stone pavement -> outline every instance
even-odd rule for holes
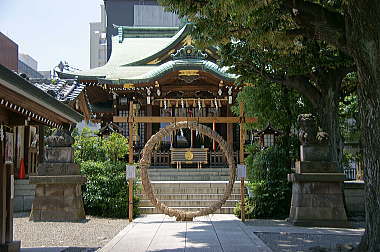
[[[364,223],[356,222],[351,224],[354,228],[333,228],[311,227],[304,227],[294,226],[283,220],[272,220],[257,219],[253,220],[250,220],[245,223],[248,231],[253,233],[261,239],[274,251],[284,252],[297,251],[297,252],[304,251],[309,251],[310,248],[315,247],[321,247],[329,249],[336,249],[336,248],[346,244],[357,245],[360,241],[361,237],[364,232]]]
[[[221,251],[225,252],[234,251],[238,252],[245,251],[269,252],[273,251],[268,247],[234,215],[228,214],[218,214],[200,217],[196,218],[193,222],[177,222],[174,217],[169,217],[162,214],[155,214],[153,215],[147,215],[136,219],[123,230],[100,251],[104,252],[109,251],[118,252],[161,251]]]

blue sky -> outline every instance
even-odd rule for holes
[[[49,70],[58,64],[60,60],[66,60],[71,66],[83,69],[89,69],[89,62],[90,58],[89,53],[89,22],[100,22],[100,5],[104,0],[65,0],[61,1],[55,0],[0,0],[0,31],[17,43],[19,47],[19,53],[24,53],[28,54],[38,61],[38,70]]]

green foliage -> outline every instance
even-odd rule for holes
[[[291,186],[287,179],[287,174],[291,172],[288,160],[288,152],[279,144],[262,150],[257,146],[252,146],[248,148],[249,154],[246,160],[247,168],[247,177],[249,181],[248,186],[251,191],[253,196],[247,200],[247,218],[261,218],[284,217],[289,214],[291,194]],[[239,209],[236,209],[235,213],[239,213]]]
[[[80,134],[76,133],[74,136],[75,142],[73,146],[74,150],[74,154],[75,162],[80,164],[81,162],[90,160],[99,161],[106,161],[106,155],[105,151],[103,147],[103,142],[102,138],[96,135],[88,128],[84,128]]]
[[[106,138],[103,139],[103,147],[108,158],[112,160],[112,161],[116,161],[124,157],[128,152],[128,140],[123,135],[113,132],[111,135]]]
[[[89,160],[81,163],[81,171],[87,178],[87,182],[84,186],[83,194],[85,209],[86,213],[91,215],[107,217],[124,218],[128,218],[128,183],[125,176],[125,163],[119,162],[98,162]],[[134,197],[133,202],[134,202],[133,215],[137,216],[139,213],[138,205],[139,201],[138,197]]]
[[[88,128],[84,128],[80,135],[77,131],[73,132],[75,143],[73,146],[75,151],[74,154],[75,161],[80,164],[82,174],[86,176],[87,182],[83,187],[83,194],[85,209],[86,213],[91,215],[108,217],[123,218],[128,218],[128,184],[125,175],[125,167],[126,163],[119,161],[128,153],[128,142],[125,137],[117,133],[113,133],[106,138],[99,137],[92,131]],[[136,196],[133,198],[134,204],[133,215],[135,216],[139,214],[138,204],[139,200]]]
[[[110,160],[115,162],[123,158],[128,152],[128,141],[125,137],[120,134],[114,132],[106,138],[99,137],[92,131],[88,128],[84,128],[80,134],[76,133],[74,134],[75,142],[73,146],[75,151],[75,159],[77,163],[90,160],[99,161],[103,161]]]
[[[238,96],[238,101],[244,103],[244,109],[246,116],[258,118],[260,119],[248,127],[258,129],[264,129],[269,123],[276,129],[284,131],[297,127],[297,115],[304,113],[310,113],[312,110],[310,103],[301,95],[299,93],[292,90],[288,90],[283,86],[258,79],[253,86],[244,87]],[[234,105],[233,110],[235,114],[239,114],[239,107]]]

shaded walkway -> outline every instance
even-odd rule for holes
[[[174,218],[159,214],[141,216],[123,230],[100,251],[129,251],[133,252],[146,251],[248,251],[271,251],[253,232],[249,232],[247,227],[243,224],[233,215],[220,214],[206,216],[197,218],[192,222],[177,222]]]

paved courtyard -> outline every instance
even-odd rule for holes
[[[261,251],[259,252],[271,251],[254,233],[249,231],[249,227],[245,225],[234,216],[225,214],[219,214],[201,217],[196,218],[194,222],[178,222],[173,218],[160,214],[148,215],[144,217],[136,219],[133,223],[129,225],[104,247],[101,251],[127,252],[152,251],[235,251]]]
[[[293,226],[282,220],[253,220],[243,223],[233,215],[225,214],[218,214],[201,217],[196,218],[194,222],[176,222],[174,218],[159,214],[155,215],[147,215],[137,219],[123,230],[100,251],[214,251],[288,251],[309,251],[310,248],[319,246],[327,248],[335,248],[340,245],[351,244],[355,245],[359,242],[364,229],[360,227],[348,229],[337,228],[299,227]]]
[[[270,251],[293,252],[308,251],[312,247],[336,248],[340,244],[358,244],[364,231],[364,222],[357,221],[353,223],[355,228],[338,228],[298,227],[290,225],[285,220],[257,219],[243,223],[233,215],[227,214],[216,214],[197,218],[192,222],[176,222],[175,219],[161,214],[141,216],[129,224],[127,219],[112,219],[89,217],[84,222],[30,222],[26,216],[19,216],[15,218],[15,232],[16,240],[22,240],[22,252],[77,252],[110,251],[218,251]]]

